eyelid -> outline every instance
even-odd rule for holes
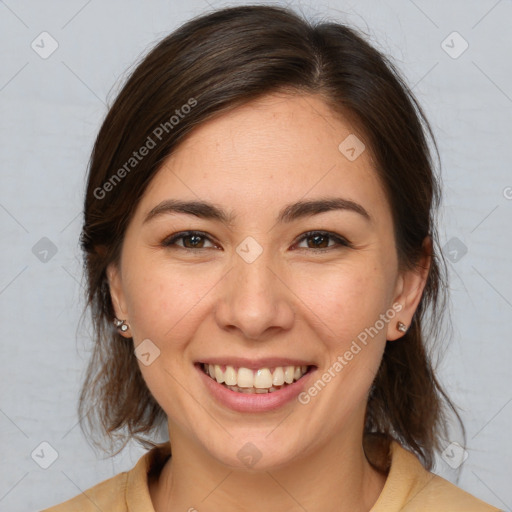
[[[323,230],[311,230],[300,235],[293,244],[294,246],[315,235],[320,235],[330,238],[336,242],[336,243],[328,247],[320,248],[297,248],[300,250],[304,249],[309,252],[323,252],[341,248],[343,247],[350,248],[354,247],[352,243],[346,238],[336,233]],[[174,246],[189,252],[197,252],[206,249],[211,249],[211,247],[205,247],[193,248],[183,247],[176,245],[175,241],[192,236],[198,236],[208,241],[217,247],[218,244],[207,233],[195,230],[187,230],[175,233],[164,239],[161,243],[162,246],[168,248]]]
[[[315,235],[319,235],[323,236],[328,237],[336,241],[336,244],[325,248],[312,248],[314,249],[304,248],[307,250],[320,251],[326,251],[334,249],[341,247],[353,247],[352,243],[344,237],[335,233],[323,230],[313,230],[304,233],[296,240],[295,244],[299,243],[306,239]]]
[[[214,245],[216,244],[209,235],[208,236],[205,232],[193,230],[187,230],[185,231],[177,232],[167,237],[162,241],[161,245],[165,247],[171,247],[176,244],[174,243],[178,240],[196,235],[209,241]],[[177,246],[181,249],[188,251],[193,251],[195,252],[202,249],[207,249],[205,248],[192,248]]]

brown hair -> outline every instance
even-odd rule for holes
[[[114,313],[105,272],[108,264],[118,260],[125,230],[147,186],[163,162],[194,127],[222,113],[264,95],[280,91],[320,95],[333,111],[350,117],[369,148],[392,209],[397,251],[401,268],[417,268],[424,238],[432,238],[432,262],[424,292],[407,333],[398,341],[388,342],[368,399],[365,430],[396,440],[417,454],[427,470],[432,467],[434,450],[439,450],[441,437],[446,431],[448,409],[454,412],[463,429],[460,418],[435,376],[424,338],[433,341],[439,334],[440,319],[445,307],[446,266],[439,248],[434,217],[440,203],[440,190],[429,148],[429,138],[438,154],[432,131],[418,103],[392,63],[353,29],[336,22],[310,23],[287,8],[249,5],[218,10],[187,22],[156,45],[134,69],[112,105],[100,129],[90,158],[81,243],[85,258],[89,307],[95,331],[95,343],[80,397],[79,413],[83,430],[98,428],[112,441],[133,438],[151,446],[150,435],[166,416],[145,385],[134,354],[133,341],[118,334],[113,326]],[[144,146],[149,147],[149,139],[153,144],[140,160],[133,153]]]

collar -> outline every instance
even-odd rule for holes
[[[393,510],[399,510],[415,497],[436,476],[426,470],[415,455],[402,447],[398,442],[392,440],[389,446],[390,466],[388,475],[382,491],[370,512],[389,512]],[[131,512],[154,512],[148,485],[148,476],[159,473],[165,463],[171,455],[170,441],[157,445],[141,457],[133,469],[129,471],[127,476],[125,494],[127,509]]]

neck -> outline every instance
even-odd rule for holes
[[[246,510],[263,509],[269,512],[287,510],[301,512],[305,510],[309,512],[334,510],[342,512],[368,512],[382,491],[387,475],[378,471],[368,462],[363,447],[362,433],[357,443],[346,431],[322,446],[317,446],[314,452],[300,455],[293,460],[272,470],[256,471],[233,469],[206,455],[204,449],[177,429],[170,429],[172,456],[164,467],[158,479],[150,485],[150,491],[156,512],[219,510],[226,512]]]

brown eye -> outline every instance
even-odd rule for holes
[[[321,234],[318,234],[310,236],[307,239],[313,243],[313,246],[310,246],[310,248],[324,248],[328,247],[329,241],[329,236]]]
[[[300,243],[306,240],[307,246],[306,248],[322,250],[328,249],[332,249],[341,246],[349,247],[352,245],[347,240],[339,236],[332,233],[319,231],[312,231],[304,234],[299,241]],[[334,240],[334,244],[329,245],[329,239]]]
[[[166,247],[170,247],[174,246],[192,250],[197,249],[202,249],[209,248],[204,246],[205,241],[212,241],[206,236],[202,232],[189,231],[187,232],[183,232],[173,235],[162,242],[162,246]],[[175,243],[179,240],[182,240],[182,245]]]
[[[204,243],[204,238],[199,235],[190,235],[182,237],[181,238],[184,242],[184,246],[188,248],[202,248],[202,246]],[[186,242],[187,240],[190,241],[190,247],[188,245]]]

